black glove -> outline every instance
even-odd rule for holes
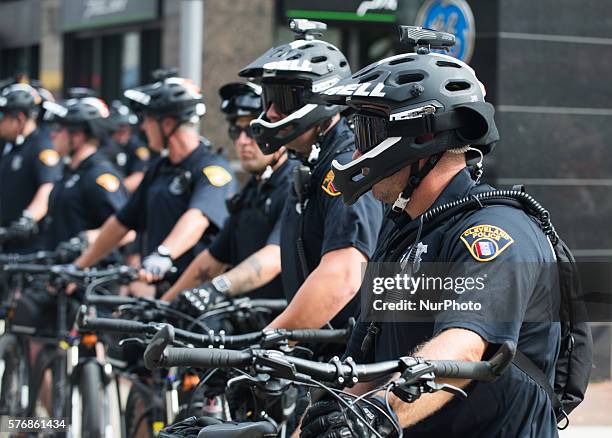
[[[9,228],[9,232],[13,237],[15,239],[22,240],[26,240],[38,233],[38,228],[37,224],[31,214],[25,209],[21,217],[17,220],[12,222]]]
[[[78,234],[78,236],[74,237],[67,241],[61,242],[57,245],[56,251],[60,260],[64,262],[69,262],[75,259],[83,253],[87,248],[89,243],[85,232],[83,232]]]
[[[363,400],[352,405],[354,398],[344,394],[339,394],[343,399],[353,406],[355,412],[334,398],[325,398],[313,404],[307,411],[302,421],[300,438],[348,438],[352,437],[367,438],[374,436],[372,429],[377,431],[382,437],[393,437],[397,436],[396,430],[391,422],[381,413],[386,411],[384,401],[378,397],[369,397],[365,399],[382,409],[382,412]]]
[[[198,316],[205,312],[211,306],[227,299],[226,295],[218,290],[212,283],[206,283],[200,287],[181,292],[177,298],[173,301],[178,306],[187,310],[188,313],[194,316]]]
[[[175,423],[166,427],[159,432],[159,438],[174,438],[178,437],[185,438],[196,438],[202,428],[211,425],[220,424],[222,421],[209,417],[197,417],[193,416]]]

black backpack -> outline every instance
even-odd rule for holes
[[[565,429],[569,423],[568,414],[583,401],[592,368],[592,337],[575,259],[567,246],[559,237],[550,220],[550,214],[532,197],[525,192],[523,186],[514,186],[512,190],[499,190],[477,193],[455,201],[432,208],[423,214],[422,230],[431,229],[454,216],[483,208],[488,205],[505,205],[521,209],[536,220],[548,238],[554,250],[557,261],[561,299],[560,313],[561,333],[561,346],[555,366],[554,389],[550,384],[541,369],[522,352],[517,350],[513,363],[532,378],[549,396],[558,422],[566,421],[559,429]],[[371,323],[361,350],[368,350],[371,343],[371,333],[377,333],[376,323]],[[403,241],[407,248],[414,240],[412,235]]]

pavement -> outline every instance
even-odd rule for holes
[[[612,438],[612,381],[591,383],[587,389],[585,399],[570,415],[570,426],[565,430],[559,432],[560,438]]]

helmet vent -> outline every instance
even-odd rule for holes
[[[334,47],[330,45],[328,45],[327,48],[332,51],[336,51],[338,50]]]
[[[341,68],[345,67],[347,64],[347,62],[345,61],[341,61],[339,65]]]
[[[453,81],[446,84],[445,87],[447,90],[453,92],[466,90],[471,88],[471,83],[464,81]]]
[[[325,56],[316,56],[311,59],[311,63],[320,63],[326,61],[327,61],[328,58]]]
[[[407,74],[401,74],[397,76],[396,82],[397,84],[402,85],[410,83],[422,81],[424,79],[424,75],[420,73],[409,73]]]
[[[396,65],[408,62],[414,61],[414,58],[406,57],[404,58],[394,59],[387,64],[392,65]]]
[[[299,47],[298,49],[301,50],[305,50],[311,48],[315,47],[314,46],[314,45],[309,43]]]
[[[447,61],[438,61],[437,60],[436,65],[442,67],[446,67],[461,68],[461,66],[460,65],[453,62]]]
[[[370,76],[362,77],[360,80],[359,78],[359,83],[371,82],[372,81],[380,77],[381,72],[375,72],[369,75]]]
[[[365,75],[373,70],[374,70],[374,66],[373,66],[369,68],[365,68],[359,71],[352,75],[352,79],[356,79]]]
[[[295,60],[301,58],[302,54],[301,53],[297,53],[297,54],[290,56],[292,57],[287,58],[287,60]]]

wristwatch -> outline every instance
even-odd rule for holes
[[[163,245],[159,245],[156,250],[157,254],[158,254],[161,256],[171,258],[170,251],[167,247]]]
[[[212,279],[211,283],[215,288],[218,291],[224,294],[226,294],[230,291],[231,283],[228,278],[224,275],[220,275]]]

